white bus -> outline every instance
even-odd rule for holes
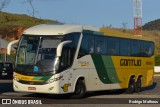
[[[141,89],[141,87],[150,86],[153,82],[154,53],[154,44],[152,41],[144,39],[118,37],[114,36],[108,36],[101,32],[97,28],[78,25],[40,25],[30,28],[25,31],[21,37],[17,51],[15,64],[15,68],[13,76],[13,87],[15,91],[22,92],[42,93],[57,94],[62,94],[73,93],[73,98],[82,98],[88,90],[89,91],[109,90],[116,89],[127,89],[128,93],[139,92]],[[140,51],[136,49],[137,43]]]

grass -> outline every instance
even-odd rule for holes
[[[36,18],[25,15],[17,14],[13,14],[2,12],[0,12],[0,26],[24,26],[28,27],[40,24],[44,24],[51,23],[56,24],[54,23],[58,23],[60,22],[52,20],[48,20],[40,19]]]
[[[113,36],[113,35],[116,36],[133,36],[133,34],[128,33],[121,31],[123,30],[117,29],[115,29],[111,28],[113,29],[109,28],[102,28],[99,30],[105,33],[105,34]]]

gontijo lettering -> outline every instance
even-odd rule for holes
[[[120,65],[123,66],[141,66],[141,60],[139,59],[135,60],[137,59],[121,59],[120,61]]]

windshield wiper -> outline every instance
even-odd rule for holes
[[[35,56],[35,60],[34,64],[36,64],[38,56],[39,51],[40,49],[40,45],[42,41],[42,37],[41,36],[38,44],[37,52]]]

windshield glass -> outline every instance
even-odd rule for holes
[[[53,61],[55,57],[56,53],[56,48],[61,41],[61,38],[51,37],[45,37],[41,36],[43,37],[29,36],[23,36],[20,42],[20,44],[17,55],[17,64],[32,65],[38,64],[39,63],[40,65],[41,61]]]
[[[15,71],[16,72],[23,74],[30,75],[50,75],[51,72],[52,74],[55,69],[54,63],[55,63],[57,47],[61,42],[66,41],[72,41],[72,42],[63,46],[62,52],[62,56],[59,58],[60,62],[59,66],[57,66],[58,70],[57,68],[56,73],[60,72],[71,67],[72,64],[74,59],[75,53],[77,48],[80,35],[80,33],[72,33],[61,36],[59,34],[58,36],[54,35],[55,36],[42,36],[22,35],[17,52],[16,56]]]

